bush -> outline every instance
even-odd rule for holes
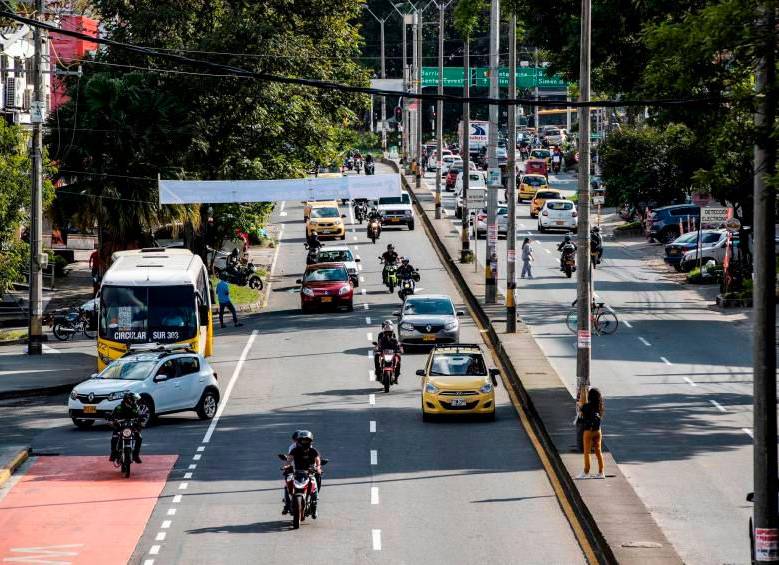
[[[627,231],[637,229],[642,229],[642,222],[637,220],[637,221],[628,222],[615,227],[613,231]]]
[[[693,284],[717,284],[722,281],[724,274],[724,268],[720,265],[716,265],[702,275],[701,271],[698,267],[694,267],[691,271],[687,273],[686,278],[687,282]]]

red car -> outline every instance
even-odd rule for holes
[[[353,311],[353,286],[346,267],[343,263],[318,263],[307,266],[303,278],[296,281],[301,286],[301,308],[304,314],[317,308],[324,307],[345,307],[347,311]]]
[[[543,175],[548,177],[548,166],[546,160],[542,159],[528,159],[525,163],[525,174],[538,174]]]

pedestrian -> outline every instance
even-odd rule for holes
[[[93,287],[93,295],[97,295],[105,268],[105,264],[102,259],[99,250],[94,250],[90,256],[88,265],[90,269]]]
[[[521,278],[525,278],[526,273],[529,279],[533,278],[531,265],[534,260],[533,250],[529,238],[525,238],[521,250],[521,257],[523,265],[522,267]]]
[[[229,289],[229,285],[226,280],[227,276],[223,273],[220,277],[220,281],[217,285],[216,289],[219,305],[219,319],[221,328],[225,328],[224,319],[224,312],[226,308],[231,312],[235,328],[244,325],[238,322],[236,310],[230,299]]]
[[[593,478],[598,479],[605,479],[604,466],[604,462],[602,454],[602,438],[601,423],[604,412],[604,403],[603,398],[599,390],[593,387],[589,389],[586,402],[579,405],[579,416],[583,425],[584,469],[583,473],[579,474],[576,478],[581,479]],[[598,473],[590,475],[590,453],[593,449],[598,463]]]

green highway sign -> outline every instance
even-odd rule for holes
[[[521,67],[517,69],[516,86],[523,89],[532,89],[538,86],[539,90],[550,90],[563,91],[567,90],[568,84],[558,76],[547,76],[543,68],[537,67]],[[464,87],[464,67],[443,67],[443,87]],[[471,86],[478,87],[489,87],[489,68],[483,67],[471,68]],[[438,67],[422,67],[422,79],[423,87],[438,86]],[[506,88],[509,83],[509,72],[507,67],[500,67],[499,72],[499,85]]]

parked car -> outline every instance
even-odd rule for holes
[[[577,232],[577,212],[575,204],[568,200],[554,200],[546,200],[538,217],[538,231],[542,233],[548,230],[561,230]]]
[[[345,307],[347,311],[353,311],[353,285],[346,267],[343,263],[318,263],[307,266],[302,279],[296,280],[297,284],[301,284],[301,309],[303,313],[308,313],[318,307]]]
[[[464,315],[464,311],[457,311],[452,300],[449,296],[440,294],[432,295],[413,295],[406,298],[401,311],[393,312],[399,317],[398,330],[398,338],[401,344],[420,344],[455,343],[459,341],[460,330],[458,317]]]
[[[678,271],[682,271],[682,261],[685,255],[688,251],[696,249],[698,245],[698,231],[696,230],[682,235],[670,243],[665,246],[665,253],[664,262]],[[701,246],[706,247],[718,242],[720,239],[724,230],[703,230],[701,233]]]
[[[561,192],[561,191],[547,188],[536,192],[531,201],[530,208],[530,218],[537,218],[543,205],[547,200],[556,199],[563,200],[565,199]]]
[[[75,425],[80,428],[90,427],[97,421],[109,418],[115,407],[120,404],[125,393],[129,391],[140,396],[138,403],[142,425],[147,425],[158,415],[194,410],[201,419],[212,419],[216,414],[220,397],[217,375],[203,356],[176,345],[144,344],[132,347],[128,353],[108,365],[99,373],[74,387],[68,399],[68,413]]]
[[[680,234],[680,230],[679,226],[680,220],[685,227],[689,221],[694,218],[696,227],[699,223],[700,215],[700,207],[689,204],[681,204],[662,207],[652,210],[651,222],[649,233],[650,240],[656,240],[662,243],[672,243]]]
[[[698,250],[695,246],[684,254],[680,266],[682,271],[688,272],[694,268],[699,262],[698,258],[702,256],[701,264],[705,264],[712,259],[718,265],[723,265],[727,244],[727,233],[724,229],[720,234],[719,238],[715,243],[711,243],[702,247],[699,256]],[[731,253],[736,254],[740,244],[737,234],[731,240],[732,249]]]

